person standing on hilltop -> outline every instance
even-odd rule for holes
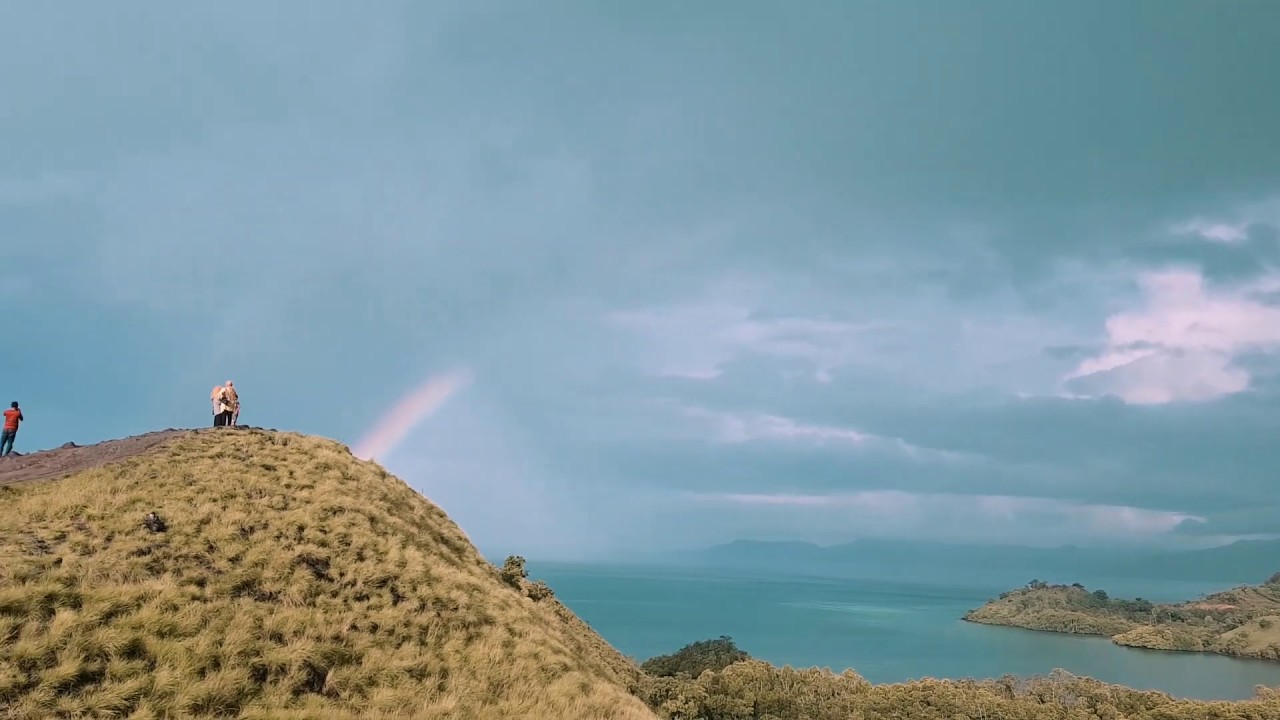
[[[213,406],[215,427],[234,426],[238,419],[240,404],[233,382],[229,380],[222,386],[217,386],[211,392],[210,400]]]
[[[224,395],[228,410],[228,417],[227,424],[233,426],[237,425],[240,408],[240,404],[237,392],[232,381],[228,380],[225,384],[225,390]]]
[[[214,418],[214,427],[222,427],[230,425],[232,414],[232,406],[228,394],[227,386],[216,386],[211,393],[211,401],[213,406]]]
[[[210,398],[212,409],[214,427],[219,427],[223,425],[223,386],[214,386],[211,391]]]
[[[12,451],[13,446],[20,423],[25,419],[17,401],[13,401],[9,410],[5,410],[3,414],[4,418],[3,429],[0,433],[0,456],[8,456]]]

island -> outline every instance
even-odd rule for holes
[[[1118,645],[1156,650],[1202,652],[1269,660],[1280,660],[1280,571],[1260,586],[1243,585],[1179,603],[1155,603],[1141,598],[1127,599],[1112,598],[1103,590],[1090,591],[1081,584],[1061,585],[1034,580],[1025,587],[1009,591],[964,615],[963,619],[970,622],[1052,632],[1107,636]]]

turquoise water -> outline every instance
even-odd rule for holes
[[[707,571],[534,563],[529,563],[530,577],[546,580],[562,600],[616,648],[639,660],[673,651],[692,641],[726,635],[755,657],[780,665],[829,667],[837,671],[850,667],[873,682],[895,682],[924,677],[951,678],[1043,675],[1056,668],[1136,688],[1162,690],[1179,696],[1206,699],[1250,698],[1256,685],[1280,686],[1280,663],[1243,660],[1205,654],[1173,653],[1122,648],[1102,639],[978,625],[958,620],[963,613],[1008,588],[964,588],[877,581],[730,575]],[[1187,599],[1219,587],[1130,581],[1108,581],[1106,586],[1115,596],[1140,595],[1154,600]]]

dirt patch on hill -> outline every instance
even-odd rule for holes
[[[25,455],[14,455],[0,458],[0,487],[34,481],[58,478],[113,462],[123,460],[148,450],[170,439],[197,432],[193,430],[168,429],[121,439],[110,440],[86,446],[79,446],[69,443],[58,449],[40,451]]]
[[[1237,606],[1229,604],[1219,603],[1195,603],[1187,605],[1187,609],[1194,610],[1221,611],[1227,611],[1236,609]]]

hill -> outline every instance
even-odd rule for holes
[[[1028,586],[1007,593],[964,615],[964,619],[972,622],[1020,627],[1035,630],[1108,636],[1117,644],[1152,649],[1205,652],[1280,661],[1280,572],[1265,583],[1257,586],[1241,586],[1180,603],[1155,603],[1139,598],[1133,600],[1111,598],[1102,590],[1091,592],[1081,585],[1051,585],[1033,580]]]
[[[1280,559],[1280,540],[1239,540],[1226,545],[1198,550],[1150,554],[1121,569],[1126,574],[1142,573],[1143,577],[1153,577],[1177,579],[1204,579],[1229,583],[1236,583],[1259,577],[1266,577],[1268,573],[1274,572]]]
[[[1,462],[0,553],[0,704],[16,719],[63,716],[166,717],[510,717],[653,718],[653,714],[631,692],[640,672],[555,599],[483,559],[458,527],[436,506],[373,463],[357,460],[338,442],[251,428],[160,433],[96,446],[33,454]],[[72,470],[63,480],[12,484],[11,480],[46,477]],[[143,523],[152,511],[165,525]],[[104,459],[120,461],[87,470]]]
[[[355,459],[340,443],[300,435],[241,428],[164,432],[0,460],[0,716],[8,718],[460,718],[752,720],[936,720],[962,718],[1061,720],[1280,717],[1280,693],[1262,687],[1252,700],[1200,703],[1055,672],[1047,677],[870,684],[855,672],[776,667],[737,650],[728,637],[697,643],[639,666],[623,657],[556,599],[550,587],[525,579],[521,560],[511,556],[501,569],[486,561],[443,511],[377,465]]]

